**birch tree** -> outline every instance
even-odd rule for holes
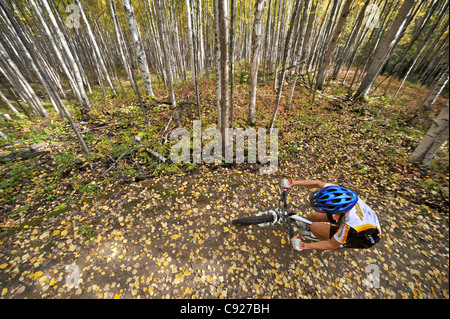
[[[350,12],[350,7],[353,1],[354,0],[346,0],[342,8],[342,10],[337,23],[335,27],[333,35],[327,46],[323,59],[319,67],[318,72],[316,83],[317,89],[322,90],[324,81],[328,70],[330,66],[332,54],[337,44],[339,36],[340,35],[345,24],[347,18]]]
[[[178,125],[179,121],[179,116],[178,112],[176,99],[174,90],[172,72],[171,59],[169,55],[171,51],[167,47],[167,43],[169,43],[167,38],[166,31],[165,22],[162,17],[161,3],[160,0],[154,0],[154,6],[157,19],[158,31],[159,31],[160,43],[165,64],[165,68],[167,76],[169,87],[169,95],[174,114],[173,117],[174,120]]]
[[[440,76],[432,87],[427,95],[424,99],[419,106],[417,111],[415,113],[407,122],[410,125],[412,125],[426,109],[430,108],[435,102],[447,84],[449,80],[449,72],[448,67]]]
[[[437,152],[445,141],[449,140],[449,106],[448,101],[446,105],[439,114],[437,118],[433,121],[431,126],[425,135],[422,141],[416,148],[411,156],[409,160],[410,163],[420,163],[426,166],[430,165]]]
[[[143,79],[145,92],[150,96],[154,97],[149,69],[146,54],[142,43],[138,25],[135,17],[134,12],[132,5],[131,0],[123,0],[124,11],[127,18],[129,29],[131,33],[134,45],[137,62],[141,75]]]
[[[71,115],[58,95],[53,85],[48,76],[43,70],[40,59],[34,50],[28,42],[24,36],[8,7],[5,3],[4,0],[0,0],[0,6],[1,6],[16,32],[20,40],[34,61],[39,72],[41,76],[46,83],[46,87],[50,96],[57,102],[57,105],[64,114],[65,118],[66,117],[75,133],[80,143],[83,150],[87,156],[90,156],[90,153],[87,147],[81,134],[71,116]]]
[[[14,62],[10,58],[8,54],[0,41],[0,71],[11,84],[15,89],[19,95],[28,105],[32,109],[33,113],[39,116],[48,118],[48,114],[34,90],[25,78],[20,70]]]
[[[226,136],[225,131],[229,124],[229,73],[228,67],[229,59],[228,42],[229,38],[228,21],[228,0],[221,0],[218,4],[218,14],[219,30],[220,64],[220,69],[221,105],[221,116],[220,120],[221,124],[222,142],[223,140],[222,147],[226,147],[224,142]]]
[[[68,80],[74,94],[80,102],[82,106],[81,112],[83,120],[87,120],[88,118],[87,114],[90,106],[89,100],[85,92],[80,72],[69,49],[67,42],[65,40],[64,36],[60,30],[55,18],[46,0],[43,0],[44,6],[52,23],[57,36],[61,42],[60,48],[62,47],[71,65],[70,68],[66,63],[62,53],[59,48],[53,33],[49,28],[43,16],[40,8],[39,8],[34,0],[29,0],[40,21],[42,26],[53,49],[55,55]],[[71,76],[73,72],[74,76]]]
[[[413,9],[418,0],[405,0],[398,13],[389,30],[387,31],[382,43],[380,44],[370,65],[367,70],[367,72],[358,89],[354,96],[354,99],[365,97],[368,93],[377,77],[391,55],[395,45],[398,41],[404,31],[404,28]]]
[[[93,32],[90,26],[90,24],[85,13],[82,5],[80,1],[81,0],[77,0],[78,8],[79,6],[79,11],[84,22],[85,22],[87,34],[91,42],[92,46],[94,50],[94,55],[92,55],[96,58],[97,65],[103,73],[108,83],[113,94],[113,95],[117,96],[117,93],[115,88],[110,77],[101,53]]]
[[[128,60],[129,55],[123,35],[122,30],[117,13],[116,5],[115,4],[115,0],[110,0],[110,9],[114,27],[117,43],[117,47],[122,64],[126,72],[128,78],[136,94],[138,93],[137,89],[134,84],[133,76],[131,66]]]
[[[198,59],[194,49],[195,47],[196,39],[192,24],[193,17],[190,0],[185,0],[186,13],[187,29],[187,36],[189,44],[189,58],[195,87],[196,93],[197,102],[198,106],[199,118],[201,121],[201,114],[200,99],[198,83]]]
[[[252,42],[252,50],[250,82],[249,112],[248,113],[248,122],[255,125],[256,117],[256,111],[255,107],[256,103],[257,83],[258,71],[260,57],[261,45],[261,34],[262,18],[265,4],[265,0],[258,0],[255,5],[255,11],[253,27]]]
[[[0,90],[0,98],[4,101],[14,114],[20,118],[22,118],[22,117],[19,112],[11,103],[4,95]]]
[[[214,0],[214,47],[215,69],[216,73],[215,80],[216,104],[217,110],[218,115],[217,126],[220,130],[222,123],[222,114],[221,105],[222,105],[221,101],[222,97],[221,90],[221,67],[220,60],[221,62],[220,48],[220,44],[219,33],[220,35],[219,26],[219,0]]]
[[[288,31],[286,37],[283,57],[282,64],[282,68],[280,78],[280,83],[278,88],[276,104],[272,115],[272,119],[270,125],[270,129],[272,129],[274,124],[279,107],[281,100],[281,96],[283,88],[285,77],[286,68],[286,64],[290,50],[290,41],[292,32],[296,19],[296,17],[300,2],[300,0],[297,0],[295,3],[294,8],[292,12]]]

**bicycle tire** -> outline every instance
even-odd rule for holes
[[[233,226],[234,225],[247,225],[265,223],[269,222],[273,222],[273,215],[266,214],[268,215],[251,216],[238,218],[232,221]]]

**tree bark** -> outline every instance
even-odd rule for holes
[[[198,105],[199,118],[201,121],[201,113],[200,98],[198,82],[198,61],[197,56],[195,52],[195,46],[196,40],[192,25],[193,16],[191,8],[190,0],[185,0],[186,9],[187,29],[187,34],[189,45],[189,57],[192,73],[193,81],[195,86],[197,103]]]
[[[230,117],[229,121],[231,127],[233,127],[234,117],[234,92],[235,86],[234,84],[235,66],[234,62],[235,58],[235,21],[236,17],[235,6],[235,0],[230,0],[230,6],[231,10],[230,15],[230,27],[229,50],[229,57],[230,61],[229,66],[230,90]]]
[[[138,93],[137,89],[134,83],[132,72],[130,64],[128,60],[128,52],[126,46],[126,44],[124,40],[120,23],[117,13],[116,5],[115,4],[115,0],[110,0],[110,9],[115,31],[116,36],[119,55],[128,78],[136,94]]]
[[[283,58],[282,63],[282,68],[280,77],[280,81],[277,94],[277,98],[270,125],[270,129],[272,129],[274,124],[280,103],[285,77],[286,68],[286,64],[290,50],[290,40],[293,28],[296,20],[296,16],[299,8],[300,0],[297,0],[294,5],[294,8],[292,13],[288,31],[286,36],[285,43]]]
[[[0,0],[0,5],[4,11],[24,46],[27,50],[34,61],[39,72],[46,83],[46,87],[50,96],[55,100],[58,106],[68,120],[78,139],[81,145],[83,150],[87,156],[90,156],[90,153],[84,141],[69,112],[57,94],[53,85],[48,76],[44,71],[41,65],[39,58],[29,43],[28,43],[8,7],[5,3],[4,0]]]
[[[410,163],[420,163],[428,167],[441,146],[445,141],[449,139],[449,105],[447,101],[447,105],[442,110],[435,121],[433,123],[421,142],[414,151],[409,160]]]
[[[229,38],[228,21],[229,17],[228,14],[228,0],[220,0],[218,8],[219,24],[220,46],[220,70],[221,74],[220,78],[221,94],[221,119],[222,147],[225,148],[225,129],[229,127],[229,74],[228,65],[229,61],[228,42]]]
[[[90,103],[84,88],[82,76],[74,57],[64,36],[48,4],[47,0],[43,0],[42,2],[45,8],[59,40],[61,45],[60,46],[63,50],[68,61],[70,65],[70,68],[73,73],[73,79],[70,71],[67,66],[64,70],[69,79],[75,83],[72,84],[74,92],[75,91],[82,106],[82,114],[87,117],[87,113],[90,106]],[[61,65],[65,68],[65,64],[63,58],[55,44],[55,53],[60,61]],[[35,9],[44,25],[45,22],[33,0],[30,0],[36,8]],[[50,30],[45,29],[48,33],[50,39],[52,42],[52,35]]]
[[[0,73],[2,73],[16,90],[21,98],[26,102],[36,115],[48,118],[48,114],[35,92],[28,82],[22,74],[22,73],[15,63],[10,58],[8,54],[0,41],[0,57],[5,60],[3,68],[0,62]]]
[[[138,25],[135,16],[131,1],[132,0],[123,0],[123,4],[125,13],[127,18],[128,25],[131,33],[134,44],[138,65],[144,84],[144,88],[147,95],[154,97],[150,75],[149,69],[148,67],[147,58],[141,38]]]
[[[177,104],[174,90],[173,81],[171,60],[169,54],[170,54],[167,45],[169,42],[166,34],[165,21],[163,21],[162,16],[161,5],[160,0],[155,0],[154,3],[155,11],[157,19],[157,22],[160,40],[160,45],[162,49],[162,52],[165,64],[165,69],[167,74],[167,78],[169,86],[169,92],[170,100],[173,110],[174,114],[173,118],[176,124],[179,124],[180,119],[179,116]]]
[[[350,7],[353,1],[354,0],[346,0],[343,7],[337,23],[334,30],[333,35],[327,46],[326,52],[323,59],[318,71],[317,82],[317,89],[322,90],[323,86],[326,76],[326,74],[330,66],[332,54],[337,44],[339,36],[345,24],[347,18],[350,13]]]
[[[86,30],[94,50],[94,56],[96,56],[97,63],[98,63],[101,70],[103,72],[113,94],[113,95],[117,96],[117,93],[115,88],[110,77],[103,59],[103,55],[101,53],[89,23],[80,0],[77,0],[77,3],[80,9],[81,16],[84,21],[86,25]]]
[[[261,40],[262,18],[265,4],[265,0],[258,0],[255,5],[255,11],[253,27],[252,42],[252,52],[251,67],[250,82],[249,103],[248,122],[253,125],[255,124],[256,120],[256,111],[255,107],[256,103],[257,83],[258,71],[260,57],[261,45]]]
[[[405,25],[417,1],[418,0],[405,0],[396,17],[391,27],[387,32],[374,57],[368,69],[366,74],[353,98],[356,99],[365,97],[368,93],[378,75],[388,60],[396,44],[403,34]]]
[[[215,38],[214,45],[215,69],[216,69],[215,84],[216,98],[216,102],[218,117],[217,126],[219,130],[221,127],[222,120],[221,99],[221,72],[220,63],[221,59],[220,54],[220,44],[219,33],[220,35],[219,26],[219,0],[214,0],[214,40]]]

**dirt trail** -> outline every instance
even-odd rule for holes
[[[400,196],[390,199],[380,193],[376,185],[368,186],[362,197],[372,194],[368,202],[380,216],[383,234],[381,242],[369,250],[338,249],[333,251],[311,251],[295,252],[287,241],[283,229],[275,226],[264,228],[256,226],[237,228],[231,225],[231,220],[240,216],[251,215],[275,205],[277,196],[276,176],[263,176],[238,168],[222,168],[212,171],[205,166],[189,177],[173,176],[132,183],[119,190],[113,185],[106,187],[96,199],[79,207],[69,207],[58,214],[48,214],[37,224],[22,225],[21,230],[0,237],[0,293],[2,298],[449,298],[449,270],[448,215],[423,205],[414,204]],[[298,189],[291,195],[290,202],[293,209],[306,207],[307,191]],[[373,279],[378,275],[379,281]]]

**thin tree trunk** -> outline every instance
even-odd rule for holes
[[[57,103],[64,115],[68,120],[78,139],[81,145],[83,150],[87,156],[90,156],[90,153],[84,141],[69,112],[57,94],[54,87],[47,74],[42,69],[41,62],[31,46],[27,41],[23,35],[21,30],[17,24],[7,5],[5,4],[4,0],[0,0],[0,5],[4,11],[21,41],[33,59],[37,68],[47,85],[49,94]]]
[[[144,84],[144,88],[147,95],[154,97],[150,75],[147,61],[147,57],[142,43],[137,22],[135,17],[134,12],[132,5],[131,0],[123,0],[123,4],[125,13],[127,18],[128,24],[132,37],[134,44],[138,65]]]
[[[103,59],[103,55],[101,53],[96,40],[93,33],[88,20],[84,11],[81,3],[80,0],[77,0],[77,3],[80,9],[81,16],[85,23],[86,27],[87,33],[91,41],[92,47],[93,45],[95,55],[100,68],[104,75],[108,83],[113,94],[113,95],[117,96],[118,95],[110,77]]]
[[[216,75],[215,79],[216,97],[216,101],[218,116],[218,120],[217,125],[218,129],[221,129],[222,121],[222,104],[221,100],[222,98],[221,77],[222,79],[221,72],[221,59],[220,44],[220,40],[219,33],[220,35],[219,18],[219,0],[214,0],[214,26],[215,42],[214,40],[215,62]]]
[[[229,66],[230,90],[230,127],[233,127],[234,117],[234,82],[235,66],[234,62],[235,56],[235,29],[234,31],[235,25],[235,20],[236,16],[235,9],[235,0],[230,0],[230,10],[231,8],[230,17],[230,28],[229,51],[229,57],[230,61]]]
[[[39,116],[48,118],[48,114],[42,104],[40,100],[33,89],[22,74],[20,70],[15,63],[11,60],[1,42],[0,40],[0,57],[4,59],[6,64],[2,67],[0,62],[0,72],[4,74],[7,79],[16,90],[21,97],[29,106],[33,111],[33,112]]]
[[[354,0],[346,0],[343,7],[337,23],[332,37],[327,46],[326,52],[323,58],[318,71],[317,82],[317,89],[322,90],[323,86],[326,76],[326,74],[330,66],[332,54],[337,44],[338,38],[345,24],[346,19],[350,13],[350,7],[353,1]]]
[[[444,88],[447,84],[449,80],[449,70],[447,66],[446,71],[442,73],[425,98],[421,103],[414,115],[407,121],[409,125],[413,125],[414,123],[424,111],[432,106]]]
[[[24,118],[23,117],[19,112],[11,103],[3,94],[0,90],[0,98],[4,101],[14,114],[20,118]]]
[[[265,4],[265,0],[258,0],[255,5],[255,11],[253,27],[252,42],[252,52],[251,67],[250,82],[249,103],[248,122],[253,125],[255,124],[256,120],[256,111],[255,107],[256,103],[257,83],[258,69],[260,57],[261,45],[261,36],[262,18]]]
[[[406,23],[417,1],[418,0],[405,0],[389,30],[388,30],[373,59],[362,82],[354,96],[354,99],[365,97],[368,93],[378,75],[391,55],[395,45],[401,37]]]
[[[189,43],[190,61],[191,68],[196,92],[196,96],[198,108],[199,118],[201,121],[201,113],[200,98],[198,82],[198,61],[197,56],[195,52],[195,35],[193,31],[192,25],[193,15],[191,8],[190,0],[185,0],[186,9],[187,29],[188,35],[187,35]]]
[[[169,43],[166,33],[165,22],[162,18],[161,4],[159,0],[154,0],[154,6],[157,19],[158,31],[159,31],[160,43],[162,50],[163,56],[165,63],[165,67],[167,75],[167,78],[169,86],[169,92],[170,100],[174,113],[173,118],[176,124],[179,124],[180,119],[179,116],[177,104],[174,90],[172,72],[172,67],[170,61],[171,61],[168,48],[165,44]]]
[[[134,84],[132,72],[128,59],[128,54],[124,54],[127,52],[126,45],[124,42],[121,26],[118,18],[117,11],[115,3],[115,0],[110,0],[110,6],[111,14],[114,26],[117,42],[119,54],[122,64],[126,72],[128,79],[132,85],[134,91],[137,95],[137,89]]]
[[[275,121],[279,106],[281,101],[281,97],[284,83],[286,70],[286,64],[290,50],[290,40],[293,28],[296,20],[296,16],[298,11],[299,5],[301,0],[296,0],[293,11],[291,15],[290,25],[287,33],[285,41],[285,45],[282,63],[282,67],[277,95],[276,105],[274,109],[270,126],[270,129],[272,129]]]
[[[422,141],[416,148],[411,156],[409,160],[410,163],[420,163],[428,167],[441,146],[445,141],[449,139],[449,106],[448,101],[446,105],[442,110],[425,135]]]
[[[229,61],[228,50],[228,42],[229,38],[228,21],[229,18],[228,13],[228,0],[221,0],[218,7],[219,21],[220,45],[220,58],[221,80],[221,120],[222,146],[223,150],[225,146],[225,140],[226,136],[225,131],[229,126],[229,78],[228,65]]]
[[[74,94],[80,102],[82,106],[81,109],[82,120],[85,121],[89,120],[88,111],[90,104],[87,96],[84,90],[81,77],[77,66],[74,61],[63,35],[60,31],[52,12],[46,1],[47,0],[43,0],[44,5],[56,31],[57,36],[61,42],[61,46],[66,49],[66,53],[69,52],[68,57],[74,71],[75,79],[72,75],[55,41],[54,36],[48,27],[39,7],[36,4],[34,0],[29,0],[38,17],[47,36],[53,48],[53,51],[57,58],[60,66],[61,66],[68,80]]]

